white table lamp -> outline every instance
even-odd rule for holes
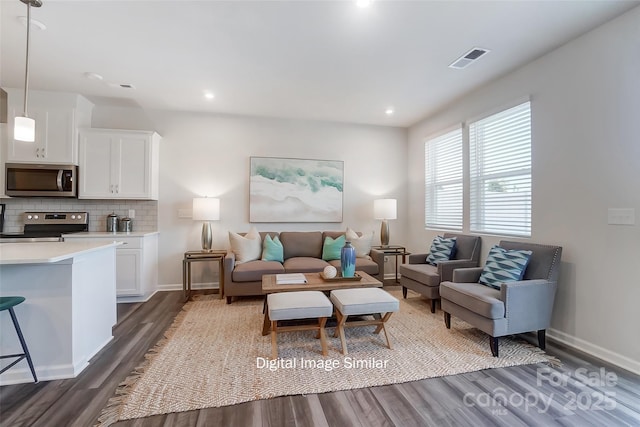
[[[383,220],[382,221],[380,237],[382,246],[389,246],[389,227],[388,220],[397,218],[397,203],[396,199],[379,199],[374,201],[374,218]]]
[[[205,251],[212,251],[212,236],[211,221],[220,219],[220,200],[217,198],[194,198],[193,201],[192,220],[200,220],[204,221],[202,231],[202,249]]]

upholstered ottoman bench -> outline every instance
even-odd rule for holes
[[[374,333],[377,334],[382,330],[384,333],[388,348],[392,348],[385,328],[385,324],[392,314],[399,310],[399,301],[384,290],[377,288],[356,288],[354,289],[344,289],[331,291],[330,298],[334,305],[336,310],[336,315],[338,322],[334,336],[339,336],[341,341],[342,349],[342,354],[347,355],[347,349],[344,330],[345,327],[373,325],[378,325]],[[358,315],[373,315],[375,319],[353,321],[346,323],[348,316],[355,316]]]
[[[321,343],[323,356],[327,356],[327,347],[325,333],[325,326],[327,318],[331,316],[333,312],[333,306],[330,300],[320,291],[295,291],[270,294],[267,297],[268,316],[271,323],[272,359],[278,358],[277,337],[277,333],[292,331],[309,330],[314,330],[318,331]],[[277,325],[278,321],[302,319],[311,319],[318,318],[318,323],[310,325],[280,326]]]

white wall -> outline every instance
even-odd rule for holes
[[[248,185],[250,156],[259,156],[338,160],[344,161],[344,198],[342,223],[299,223],[255,224],[259,231],[304,230],[343,230],[348,226],[361,231],[376,231],[375,242],[379,242],[380,222],[373,219],[373,200],[381,196],[397,198],[399,220],[391,222],[392,242],[402,243],[405,234],[406,194],[407,133],[405,129],[385,127],[223,115],[168,112],[143,112],[139,109],[95,107],[92,126],[131,129],[154,129],[163,136],[160,149],[159,250],[159,281],[161,285],[182,284],[181,262],[184,251],[200,248],[201,223],[178,217],[178,209],[190,209],[193,196],[213,196],[221,198],[221,221],[213,222],[214,234],[214,247],[228,247],[228,231],[246,232],[251,225],[249,221]],[[201,279],[196,275],[193,281],[197,282]]]
[[[409,133],[409,198],[412,202],[409,214],[409,247],[415,251],[425,250],[437,231],[424,229],[424,138],[436,132],[530,95],[532,104],[533,210],[531,242],[563,245],[562,270],[550,333],[556,338],[640,373],[640,309],[640,282],[638,271],[640,256],[640,35],[640,6],[620,17],[467,96],[439,113],[410,128]],[[637,222],[634,226],[607,225],[607,208],[635,208]],[[501,238],[493,236],[483,236],[483,254]]]

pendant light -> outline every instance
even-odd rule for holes
[[[27,26],[26,49],[25,74],[24,97],[24,107],[23,116],[15,116],[14,127],[14,139],[20,141],[31,142],[35,142],[35,120],[28,117],[28,109],[27,111],[28,100],[29,61],[30,30],[31,22],[30,13],[31,7],[42,7],[42,0],[19,0],[27,5]]]

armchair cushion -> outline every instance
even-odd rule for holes
[[[441,298],[452,302],[486,318],[493,319],[505,318],[505,304],[501,299],[501,295],[500,291],[477,283],[464,283],[444,282],[440,284],[440,292]]]
[[[433,265],[437,265],[441,261],[450,260],[454,252],[456,243],[456,237],[447,238],[440,236],[436,236],[433,240],[431,245],[430,252],[426,259],[426,262]]]
[[[403,264],[401,270],[402,278],[407,278],[423,284],[427,286],[435,287],[439,286],[441,278],[440,277],[437,266],[429,264]]]
[[[501,283],[517,281],[521,280],[533,251],[525,250],[507,250],[496,245],[492,247],[487,257],[486,262],[479,280],[479,283],[499,290]]]

